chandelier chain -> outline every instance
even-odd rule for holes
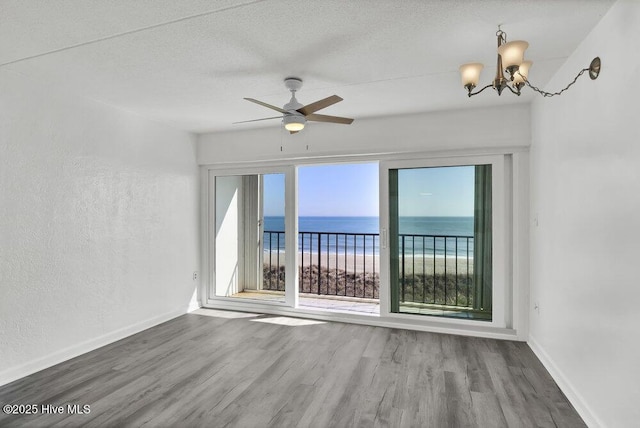
[[[520,75],[523,79],[527,86],[528,86],[534,91],[539,93],[545,97],[550,97],[560,95],[565,91],[570,88],[585,71],[589,71],[589,68],[583,68],[577,75],[573,80],[573,81],[560,91],[552,93],[544,91],[534,86],[530,83],[526,77]]]

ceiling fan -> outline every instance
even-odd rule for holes
[[[295,93],[302,87],[302,79],[294,77],[289,77],[284,80],[285,85],[291,92],[292,96],[290,101],[281,108],[252,98],[244,98],[244,99],[279,112],[282,115],[273,117],[238,122],[234,122],[234,124],[276,119],[282,119],[286,130],[293,134],[298,132],[303,129],[307,121],[311,121],[326,122],[342,124],[351,124],[355,119],[318,114],[314,113],[343,100],[340,96],[334,95],[320,100],[304,106],[296,100]]]

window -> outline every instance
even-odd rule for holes
[[[403,168],[389,169],[389,203],[391,312],[398,313],[428,315],[487,320],[492,320],[492,201],[491,197],[492,169],[490,165],[481,165],[441,167]]]
[[[510,156],[482,156],[313,165],[265,166],[240,169],[208,169],[208,221],[209,239],[207,247],[207,303],[220,307],[259,310],[270,304],[270,310],[311,314],[325,310],[379,319],[381,323],[403,323],[415,325],[423,320],[439,323],[497,328],[511,328],[513,315],[511,244],[511,187],[506,177],[511,177]]]

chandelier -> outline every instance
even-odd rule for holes
[[[531,85],[528,79],[528,74],[533,62],[524,60],[524,53],[529,45],[526,41],[519,40],[507,42],[507,34],[499,28],[496,33],[497,39],[497,68],[496,75],[492,82],[477,91],[473,92],[479,81],[480,73],[484,65],[480,63],[470,63],[460,66],[463,87],[468,90],[468,97],[475,96],[491,86],[500,96],[504,89],[508,89],[514,94],[520,96],[522,88],[526,85],[536,92],[546,97],[559,95],[573,85],[582,74],[588,71],[590,77],[593,81],[598,77],[601,67],[600,57],[593,58],[588,68],[581,70],[571,83],[558,92],[550,93]],[[508,73],[508,79],[503,73]]]

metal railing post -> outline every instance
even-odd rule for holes
[[[319,232],[317,235],[317,252],[318,268],[317,273],[318,271],[317,277],[318,275],[317,294],[319,295],[321,294],[320,290],[321,286],[321,235]]]
[[[402,258],[401,256],[402,264],[401,269],[402,273],[401,278],[401,288],[402,290],[401,297],[400,301],[404,302],[405,296],[405,282],[406,278],[405,271],[405,237],[403,234],[401,238]]]

